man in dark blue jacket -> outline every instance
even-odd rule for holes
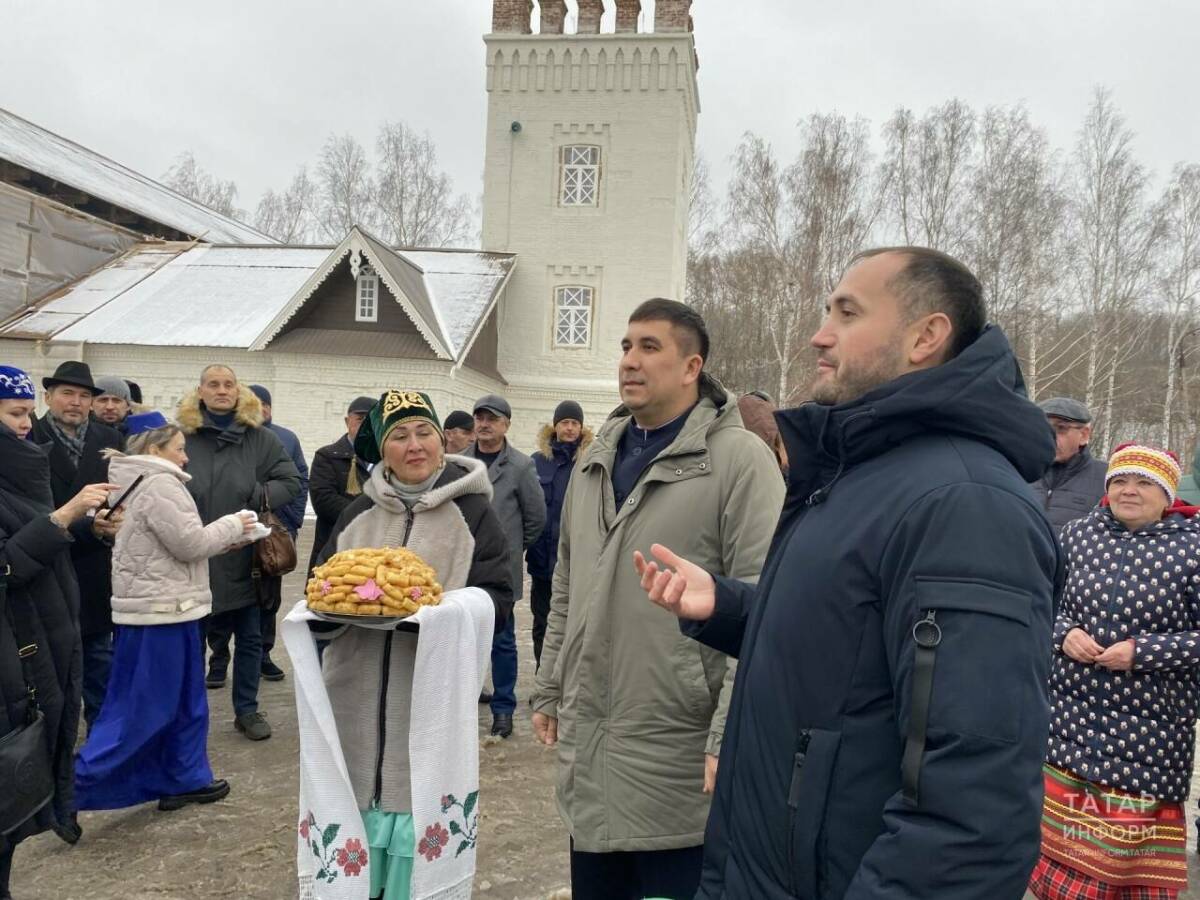
[[[526,551],[527,566],[531,581],[532,638],[536,663],[539,668],[542,648],[549,616],[553,574],[557,561],[561,513],[575,461],[583,456],[594,437],[592,430],[584,426],[582,407],[576,401],[564,400],[555,407],[552,424],[543,426],[538,439],[538,450],[531,455],[545,498],[547,514],[545,527],[537,540]]]
[[[812,340],[818,359],[813,403],[778,414],[791,468],[787,502],[758,587],[712,576],[658,545],[653,552],[669,569],[635,558],[651,599],[680,616],[683,632],[740,660],[705,844],[705,866],[699,898],[741,900],[853,898],[857,900],[1003,900],[1020,898],[1039,852],[1043,762],[1047,739],[1052,596],[1059,565],[1056,539],[1029,487],[1054,460],[1054,438],[1042,412],[1026,399],[1019,367],[1001,330],[987,326],[980,284],[957,260],[924,248],[897,248],[858,255],[829,299],[827,318]]]

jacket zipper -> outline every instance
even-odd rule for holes
[[[789,892],[795,896],[798,891],[798,882],[796,870],[795,846],[794,842],[795,818],[800,805],[802,781],[801,777],[812,732],[808,729],[802,729],[794,757],[787,801],[790,812],[791,827],[788,833],[787,853]]]
[[[390,674],[390,660],[393,635],[388,633],[383,649],[381,681],[378,708],[377,752],[373,798],[373,806],[378,807],[381,799],[384,757],[386,741],[386,723],[387,715],[386,706]],[[403,540],[401,546],[407,546],[413,526],[414,515],[410,507],[408,513]]]

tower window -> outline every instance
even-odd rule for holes
[[[586,348],[590,343],[590,328],[593,300],[593,291],[591,287],[575,286],[564,286],[555,289],[555,347]]]
[[[600,169],[600,150],[599,146],[579,145],[567,145],[560,149],[561,188],[560,195],[561,206],[598,206],[598,200]]]
[[[378,314],[378,277],[370,267],[364,267],[357,278],[356,287],[356,309],[355,322],[376,322]]]

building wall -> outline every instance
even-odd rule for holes
[[[694,45],[692,34],[627,34],[545,35],[495,34],[486,36],[488,108],[483,225],[484,249],[515,251],[519,257],[501,308],[499,365],[515,402],[539,416],[566,395],[581,401],[587,410],[608,410],[617,403],[616,378],[620,342],[631,310],[650,296],[683,299],[686,273],[686,225],[697,110]],[[602,155],[599,205],[594,208],[564,208],[559,205],[559,147],[577,143],[599,145]],[[553,346],[554,286],[587,285],[595,291],[591,345],[586,349],[558,349]]]
[[[357,282],[352,276],[348,259],[343,259],[317,289],[298,314],[281,329],[281,335],[295,328],[310,328],[365,332],[387,332],[412,335],[420,335],[418,330],[380,276],[377,283],[377,322],[356,322]],[[436,357],[431,348],[428,356]]]

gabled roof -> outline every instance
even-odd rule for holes
[[[173,191],[158,182],[0,108],[0,158],[183,233],[210,242],[236,242],[275,243],[273,238]]]
[[[439,250],[392,248],[355,225],[345,238],[276,317],[250,349],[263,350],[309,300],[319,286],[347,256],[356,253],[374,268],[434,352],[440,357],[461,363],[506,283],[515,261],[515,254],[462,250]]]
[[[0,337],[146,346],[205,346],[265,350],[347,255],[358,251],[376,270],[411,318],[435,356],[462,364],[474,339],[498,299],[515,262],[515,255],[465,250],[393,250],[355,228],[339,246],[211,245],[177,242],[141,243],[106,265],[0,325]],[[418,261],[432,266],[428,272]]]

